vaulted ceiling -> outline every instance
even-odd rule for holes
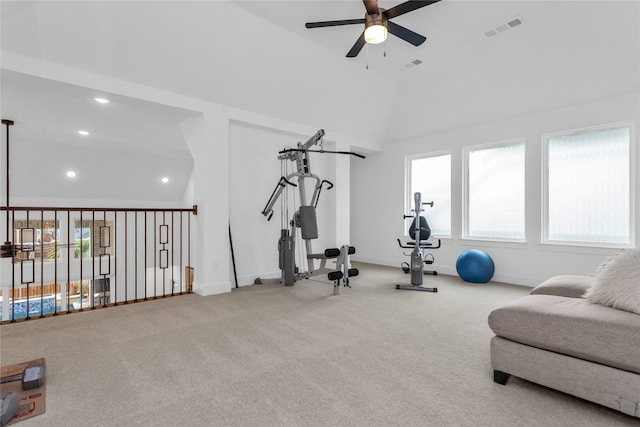
[[[77,99],[97,96],[94,90],[15,73],[13,60],[28,58],[64,66],[320,128],[326,128],[388,144],[406,138],[639,90],[640,74],[640,3],[635,1],[471,1],[444,0],[393,20],[427,37],[426,43],[416,48],[393,36],[381,45],[367,45],[356,59],[344,57],[363,29],[357,25],[306,30],[304,22],[364,17],[365,8],[360,0],[345,1],[1,1],[0,8],[2,23],[2,117],[16,120],[14,134],[33,147],[48,147],[51,162],[61,162],[60,151],[67,160],[88,147],[71,132],[89,122],[98,131],[92,147],[112,154],[126,152],[143,176],[156,176],[177,163],[176,174],[189,169],[191,162],[177,124],[195,113],[120,96],[114,98],[109,114]],[[176,200],[187,180],[170,193],[148,189],[154,200]],[[503,25],[519,17],[523,23],[487,38],[485,32]],[[380,7],[389,8],[401,2],[380,0]],[[162,158],[178,159],[164,165]],[[141,177],[123,176],[123,182]],[[153,153],[145,160],[140,153]]]

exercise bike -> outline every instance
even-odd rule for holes
[[[414,215],[404,215],[404,218],[413,218],[409,231],[409,235],[415,239],[404,244],[397,238],[398,243],[401,248],[412,248],[411,254],[404,254],[410,257],[410,264],[403,263],[403,270],[407,273],[411,273],[411,285],[405,285],[397,284],[395,289],[434,292],[439,290],[435,287],[423,287],[423,275],[437,275],[437,271],[425,270],[423,265],[434,263],[434,258],[432,254],[425,254],[425,249],[436,249],[441,246],[441,242],[439,238],[436,246],[429,242],[425,242],[431,237],[431,230],[426,219],[422,214],[424,204],[433,207],[433,201],[429,202],[422,202],[422,197],[420,192],[414,193],[414,200],[415,206],[413,210]]]

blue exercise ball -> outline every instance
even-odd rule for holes
[[[474,283],[486,283],[491,279],[494,273],[495,269],[494,263],[491,257],[486,253],[480,250],[474,249],[463,252],[458,258],[456,264],[456,270],[459,275],[464,281]]]

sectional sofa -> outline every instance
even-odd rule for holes
[[[594,276],[569,275],[553,277],[533,289],[528,295],[491,312],[488,321],[495,335],[490,342],[491,362],[496,383],[506,385],[511,375],[555,389],[622,412],[631,416],[640,418],[640,249],[634,249],[621,252],[604,263]]]

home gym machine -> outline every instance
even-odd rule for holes
[[[365,157],[357,153],[341,151],[327,151],[322,148],[322,139],[325,133],[321,128],[317,133],[304,143],[298,142],[296,148],[286,148],[280,152],[278,157],[284,165],[288,161],[295,163],[295,172],[282,175],[277,184],[262,213],[269,221],[273,215],[273,208],[280,196],[285,192],[284,200],[281,206],[281,221],[283,225],[278,243],[280,278],[272,279],[255,279],[254,284],[283,283],[287,286],[293,286],[297,281],[322,274],[327,274],[328,279],[334,283],[333,294],[338,296],[340,284],[349,288],[349,278],[357,276],[359,272],[356,268],[350,268],[349,255],[355,254],[355,248],[347,244],[337,248],[330,248],[321,253],[313,253],[311,240],[318,238],[318,231],[316,213],[316,209],[321,191],[326,186],[327,191],[334,187],[329,180],[322,180],[311,172],[310,153],[324,153],[347,154],[362,158]],[[289,220],[286,213],[286,192],[293,187],[297,187],[300,205],[293,215],[288,224],[289,228],[285,228],[284,220]],[[306,253],[307,271],[300,271],[296,263],[296,245],[297,229],[300,229],[300,235],[303,240]],[[306,184],[307,179],[315,184],[310,203],[307,203]],[[335,268],[327,267],[327,260],[335,260]],[[310,150],[316,144],[320,145],[320,150]],[[319,267],[315,268],[315,261],[319,260]]]
[[[396,285],[396,289],[434,292],[438,291],[436,287],[422,287],[423,275],[437,275],[437,271],[432,271],[424,270],[424,264],[433,264],[434,258],[432,254],[425,255],[425,249],[438,249],[442,242],[438,239],[437,247],[427,241],[431,235],[431,230],[426,219],[422,214],[424,204],[433,207],[433,201],[429,202],[422,202],[420,192],[416,192],[414,195],[415,208],[413,209],[414,215],[404,215],[404,219],[409,218],[414,218],[409,229],[409,235],[415,240],[406,242],[404,246],[399,238],[398,243],[401,248],[412,248],[411,254],[404,254],[410,257],[410,264],[405,267],[407,263],[403,263],[403,270],[407,273],[411,274],[411,285]]]

